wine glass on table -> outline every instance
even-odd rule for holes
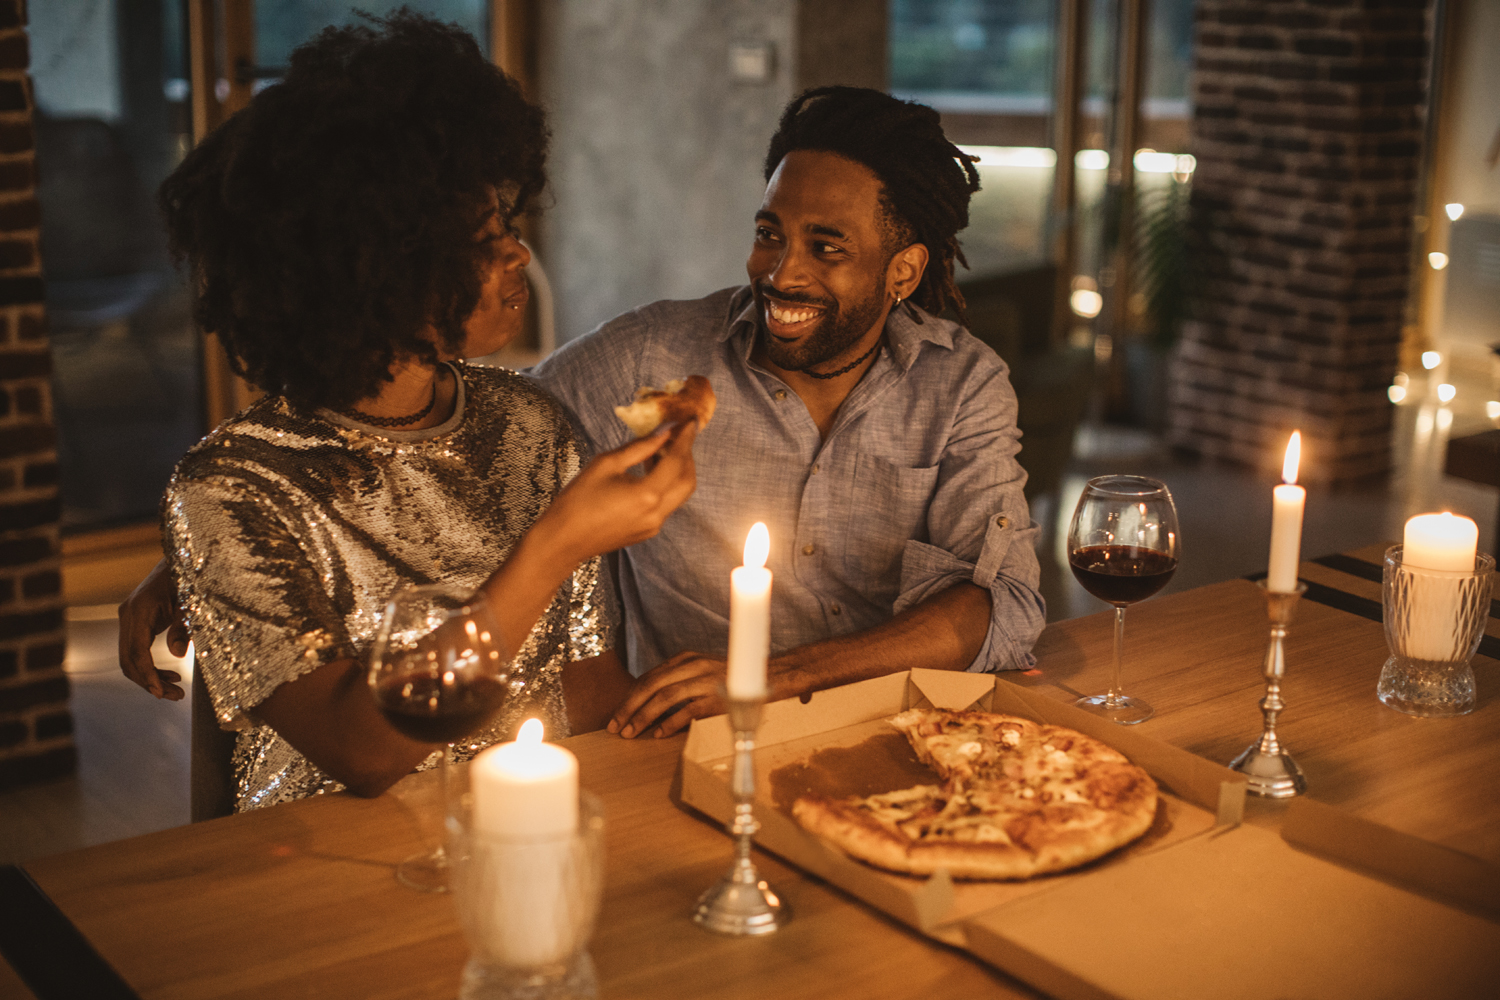
[[[1155,712],[1145,701],[1124,695],[1120,684],[1126,607],[1156,594],[1168,583],[1178,564],[1180,537],[1176,509],[1168,488],[1160,481],[1142,476],[1110,475],[1089,480],[1074,512],[1068,535],[1069,564],[1073,574],[1087,592],[1115,607],[1112,685],[1106,694],[1083,697],[1074,704],[1121,724],[1135,724],[1150,718]]]
[[[439,767],[440,800],[445,814],[448,806],[448,774],[454,742],[481,727],[503,707],[510,693],[512,661],[503,655],[497,627],[485,596],[440,585],[407,586],[390,599],[372,646],[368,682],[379,710],[395,729],[417,741],[446,744]],[[449,861],[441,840],[434,849],[406,858],[395,873],[402,883],[421,891],[444,892],[448,887]]]

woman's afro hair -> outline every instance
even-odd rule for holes
[[[763,171],[768,182],[785,155],[796,150],[813,150],[833,153],[869,168],[882,183],[881,210],[890,254],[918,241],[928,249],[929,265],[911,299],[934,315],[951,305],[962,318],[964,301],[954,282],[955,260],[967,266],[956,234],[967,226],[970,196],[980,188],[975,162],[945,137],[938,112],[927,106],[901,100],[876,90],[845,86],[810,89],[787,105],[768,150]]]
[[[175,257],[190,266],[196,322],[221,339],[235,371],[256,386],[306,407],[345,407],[379,392],[396,358],[438,359],[438,349],[423,333],[431,327],[446,350],[458,352],[498,241],[482,236],[486,215],[496,203],[506,227],[545,186],[543,169],[549,136],[543,114],[501,70],[489,63],[467,33],[403,9],[390,17],[325,30],[293,53],[287,75],[204,139],[163,184],[158,195]]]

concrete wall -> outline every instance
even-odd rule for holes
[[[761,161],[783,104],[793,95],[791,63],[796,0],[555,0],[542,6],[539,92],[553,119],[554,147],[550,172],[555,204],[543,215],[540,250],[556,293],[559,342],[571,339],[630,307],[656,299],[694,297],[743,280],[753,221],[763,190]],[[770,42],[774,47],[774,70],[766,83],[738,82],[730,78],[730,42]]]

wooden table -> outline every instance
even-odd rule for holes
[[[366,801],[339,794],[29,862],[24,870],[136,992],[146,998],[254,997],[452,998],[467,954],[449,898],[404,890],[391,877],[395,864],[420,846],[420,826],[394,795]],[[606,997],[1036,996],[1027,987],[958,952],[922,938],[834,890],[766,856],[758,859],[796,914],[787,929],[765,940],[733,940],[702,932],[686,918],[697,895],[728,866],[731,843],[719,828],[671,802],[681,739],[625,741],[596,732],[567,742],[579,757],[584,786],[603,797],[608,821],[608,879],[602,916],[591,948]],[[1311,797],[1491,861],[1500,859],[1500,660],[1476,656],[1480,701],[1473,715],[1451,720],[1416,720],[1381,706],[1373,691],[1384,658],[1376,548],[1302,565],[1317,600],[1303,600],[1289,638],[1282,735],[1308,775]],[[1220,762],[1230,759],[1259,734],[1260,661],[1267,641],[1264,601],[1252,583],[1232,581],[1144,603],[1128,612],[1125,688],[1158,708],[1142,731]],[[1014,679],[1061,697],[1106,686],[1112,633],[1106,614],[1051,625],[1037,647],[1042,670]],[[1251,820],[1274,825],[1285,807],[1254,800]],[[17,987],[0,966],[0,997]],[[1490,621],[1494,646],[1500,649],[1500,621]]]

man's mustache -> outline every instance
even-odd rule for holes
[[[759,283],[755,287],[757,293],[763,298],[773,298],[780,302],[795,303],[819,307],[831,311],[837,308],[836,302],[801,293],[784,292],[764,283]]]

